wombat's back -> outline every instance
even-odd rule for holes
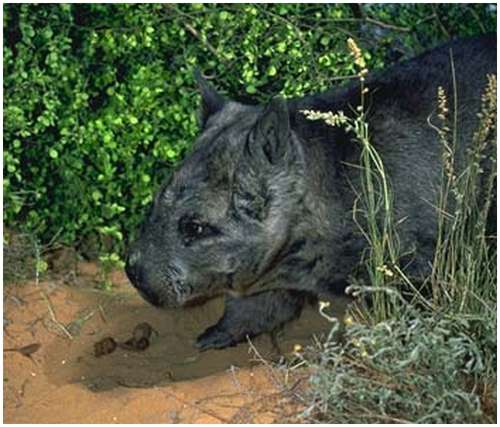
[[[487,74],[496,74],[496,37],[491,34],[479,37],[453,41],[414,58],[368,76],[364,84],[368,90],[365,101],[370,140],[381,156],[394,194],[394,208],[395,220],[400,222],[399,233],[403,250],[417,247],[422,253],[419,257],[426,264],[432,257],[437,225],[436,207],[440,190],[443,161],[443,145],[435,128],[446,125],[438,117],[438,87],[443,88],[449,109],[446,126],[456,131],[455,164],[457,174],[463,168],[466,148],[473,140],[473,135],[479,124],[477,116],[481,107],[481,96],[487,86]],[[294,129],[303,139],[306,152],[311,152],[318,169],[323,170],[322,177],[329,183],[324,188],[338,191],[342,186],[343,203],[346,208],[351,209],[356,195],[348,189],[353,185],[359,189],[358,170],[345,165],[359,164],[359,144],[353,142],[354,135],[340,128],[334,128],[318,121],[308,121],[301,110],[340,111],[352,116],[356,106],[360,105],[361,85],[357,82],[346,87],[291,101],[290,107]],[[338,196],[331,198],[338,204]],[[455,101],[457,106],[455,119]]]

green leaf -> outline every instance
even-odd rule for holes
[[[104,143],[109,144],[113,139],[113,135],[110,133],[106,133],[103,138]]]
[[[257,91],[256,87],[254,85],[250,85],[246,87],[246,89],[247,93],[251,94],[255,94]]]
[[[94,200],[95,201],[99,201],[102,197],[102,195],[100,191],[96,190],[95,189],[92,193],[92,197]]]
[[[287,45],[284,41],[278,43],[276,48],[279,53],[284,53],[287,49]]]
[[[46,261],[39,259],[36,263],[36,271],[40,273],[43,273],[47,271],[48,267],[48,265]]]
[[[267,71],[267,74],[272,77],[273,75],[274,77],[277,73],[277,70],[275,66],[270,66]]]

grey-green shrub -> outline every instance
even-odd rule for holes
[[[413,310],[408,306],[397,318],[386,320],[374,325],[355,323],[347,327],[342,341],[329,341],[316,350],[308,362],[312,371],[305,399],[308,403],[301,415],[307,421],[343,423],[468,423],[483,422],[487,420],[481,408],[479,394],[479,385],[467,379],[487,374],[485,356],[466,320],[459,321],[443,316],[434,316]]]

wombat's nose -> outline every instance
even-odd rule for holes
[[[137,287],[141,282],[141,278],[142,274],[140,264],[139,266],[140,255],[139,251],[135,250],[130,250],[128,254],[127,254],[125,270],[128,277],[132,284]]]
[[[127,275],[129,279],[133,285],[145,299],[155,306],[161,306],[160,301],[157,294],[148,286],[143,267],[140,261],[141,256],[139,250],[131,250],[127,256],[125,270]]]

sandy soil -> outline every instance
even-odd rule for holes
[[[113,289],[107,292],[95,289],[100,277],[96,266],[89,263],[78,263],[77,275],[62,276],[37,283],[33,281],[4,287],[4,423],[153,423],[290,422],[297,411],[297,403],[293,403],[287,390],[301,386],[307,376],[303,371],[290,376],[285,370],[270,369],[246,343],[228,349],[199,352],[192,345],[197,335],[220,317],[223,307],[222,300],[216,299],[200,307],[172,311],[155,309],[143,301],[129,284],[125,276],[119,272],[113,274]],[[267,360],[278,360],[282,357],[290,357],[295,344],[307,345],[313,334],[319,335],[329,329],[328,323],[311,306],[278,337],[278,349],[268,336],[257,337],[253,343],[259,355]],[[131,338],[135,325],[145,321],[155,329],[150,344],[143,352],[120,348],[109,354],[95,357],[94,344],[106,337],[112,337],[119,343]],[[335,301],[331,310],[341,316],[347,301]],[[33,344],[39,344],[23,351],[18,350]]]

